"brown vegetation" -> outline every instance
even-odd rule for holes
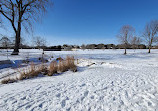
[[[56,61],[52,61],[50,64],[49,68],[48,69],[48,75],[51,76],[56,73],[60,73],[70,70],[74,72],[78,71],[77,70],[77,66],[75,64],[75,60],[73,56],[67,56],[65,60],[64,59],[60,59],[58,63]]]
[[[17,77],[16,79],[14,78],[6,78],[2,80],[1,83],[3,84],[12,83],[17,81]]]
[[[48,71],[48,76],[52,76],[53,74],[57,73],[57,66],[58,68],[57,63],[56,61],[52,61],[49,66]]]
[[[66,61],[68,62],[66,64],[68,65],[65,65],[69,67],[67,68],[74,72],[78,71],[77,70],[77,66],[75,65],[75,61],[74,56],[70,57],[71,56],[67,56]]]
[[[36,77],[42,72],[43,68],[43,66],[41,65],[35,66],[35,64],[33,63],[31,63],[30,67],[23,69],[21,70],[23,71],[18,70],[20,74],[19,80],[27,79],[31,78]]]
[[[19,68],[18,71],[20,74],[20,76],[15,78],[16,79],[7,78],[2,80],[1,83],[4,84],[16,82],[16,81],[21,80],[28,79],[36,77],[40,74],[51,76],[53,76],[53,74],[58,73],[60,73],[70,70],[74,72],[78,71],[77,70],[77,66],[75,64],[75,60],[73,56],[67,56],[65,60],[64,59],[60,59],[58,63],[56,62],[58,61],[52,61],[49,65],[49,66],[46,65],[42,63],[41,65],[34,65],[36,64],[32,63],[31,64],[29,67],[25,68]]]

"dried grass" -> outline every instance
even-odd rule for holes
[[[74,72],[78,71],[77,70],[77,66],[75,65],[75,61],[74,56],[67,56],[65,60],[59,61],[58,68],[59,73],[60,72],[64,72],[70,70]]]
[[[75,65],[75,61],[74,56],[67,56],[66,60],[68,69],[69,69],[74,72],[78,71],[77,70],[77,66]]]
[[[30,67],[28,67],[24,69],[18,70],[19,74],[20,72],[19,80],[27,79],[36,77],[41,73],[43,69],[43,65],[35,66],[35,64],[33,63],[31,63]],[[21,72],[21,70],[22,70],[22,71]]]
[[[61,60],[63,61],[59,61],[57,70],[59,73],[63,72],[68,71],[68,67],[66,63],[66,60]]]
[[[52,61],[49,66],[42,64],[40,65],[36,65],[32,62],[30,66],[26,68],[18,68],[18,73],[19,71],[20,75],[17,79],[17,76],[15,79],[11,78],[6,78],[1,81],[2,84],[12,83],[18,81],[18,80],[22,80],[36,77],[40,74],[42,74],[46,75],[51,76],[56,73],[60,73],[70,70],[74,72],[78,71],[77,70],[77,66],[75,65],[75,61],[74,56],[67,56],[65,60],[64,59],[60,59],[58,63],[56,62],[58,61]]]
[[[58,69],[57,62],[56,61],[52,61],[49,66],[48,71],[48,76],[52,76],[53,74],[57,73],[57,67]]]
[[[7,78],[6,78],[1,81],[2,84],[5,84],[12,83],[17,81],[17,77],[16,79],[14,78],[9,78],[11,77]]]

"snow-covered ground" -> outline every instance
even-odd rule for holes
[[[47,58],[52,56],[57,57],[64,57],[67,55],[73,55],[79,59],[78,72],[74,73],[70,71],[66,72],[62,74],[50,77],[40,77],[32,79],[22,81],[15,83],[3,85],[0,85],[0,111],[158,111],[158,50],[152,50],[150,55],[147,52],[147,50],[127,50],[128,55],[123,55],[124,50],[87,50],[83,51],[71,51],[49,52],[45,52]],[[20,56],[9,56],[9,59],[13,60],[23,60],[28,54],[30,58],[41,57],[41,50],[21,50]],[[4,74],[11,70],[13,71],[15,70],[10,68],[0,69],[0,72]],[[6,55],[0,55],[0,60],[6,60]]]

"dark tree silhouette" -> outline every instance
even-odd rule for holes
[[[46,11],[48,5],[52,4],[51,0],[0,0],[0,16],[4,15],[3,16],[3,18],[7,19],[10,22],[13,29],[15,33],[15,45],[14,50],[12,54],[13,55],[18,55],[19,51],[20,42],[21,36],[21,32],[22,26],[27,30],[25,31],[29,31],[33,22],[38,20],[41,15]]]

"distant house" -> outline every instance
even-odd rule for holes
[[[124,49],[125,48],[124,44],[119,44],[115,47],[118,49]],[[128,43],[127,49],[131,49],[131,45],[129,44]]]
[[[103,44],[98,44],[97,47],[97,49],[105,49],[105,45]]]
[[[73,48],[70,50],[74,51],[77,51],[77,48]]]
[[[138,48],[141,49],[146,49],[147,48],[146,45],[142,44],[138,45]]]
[[[66,44],[62,46],[62,51],[71,51],[73,47],[72,45],[66,45]]]
[[[157,46],[153,46],[152,49],[158,49],[158,46],[156,45]]]
[[[97,45],[95,44],[88,44],[87,46],[86,44],[86,49],[96,49],[97,47]]]
[[[107,44],[107,49],[114,49],[115,47],[115,45],[113,44]]]

